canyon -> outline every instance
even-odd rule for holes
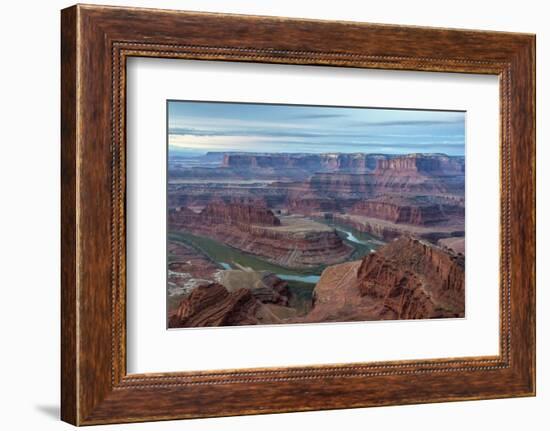
[[[357,153],[261,153],[212,152],[199,156],[170,158],[168,165],[168,326],[172,328],[211,326],[464,317],[465,230],[464,157],[429,153],[401,155]]]
[[[304,322],[339,321],[359,321],[464,317],[464,258],[433,245],[408,237],[402,237],[389,243],[375,252],[366,256],[362,260],[331,266],[324,271],[314,291],[314,304],[310,313],[300,320]]]
[[[241,287],[226,287],[220,283],[206,283],[193,290],[169,315],[169,326],[175,328],[205,326],[271,324],[284,323],[308,323],[352,321],[446,318],[464,318],[464,257],[410,237],[403,237],[389,243],[360,260],[330,266],[325,269],[313,292],[313,306],[307,314],[300,316],[288,305],[288,291],[283,288],[282,295],[259,295],[253,288]]]
[[[260,202],[249,203],[231,202],[216,202],[208,204],[199,214],[187,208],[177,208],[169,212],[169,221],[171,228],[181,228],[191,233],[209,237],[248,253],[260,256],[271,262],[293,268],[304,268],[341,262],[351,255],[352,249],[343,242],[333,229],[309,219],[291,216],[277,217]]]

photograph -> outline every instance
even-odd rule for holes
[[[502,8],[500,3],[464,2],[453,9],[407,2],[316,2],[185,2],[181,5],[119,0],[102,5],[38,2],[30,6],[12,2],[5,9],[9,64],[3,100],[12,116],[5,123],[6,218],[7,273],[4,317],[9,355],[7,361],[9,406],[5,429],[66,429],[69,425],[151,429],[211,428],[265,431],[313,427],[316,431],[372,427],[454,431],[479,427],[480,416],[500,431],[524,429],[526,423],[544,423],[550,399],[539,391],[550,379],[536,365],[545,364],[545,304],[538,302],[550,237],[540,230],[550,193],[535,195],[550,177],[550,169],[536,169],[541,156],[536,141],[550,112],[537,89],[548,85],[542,53],[550,51],[550,30],[542,5],[531,0]],[[33,251],[32,271],[40,276],[30,289],[19,288],[29,271],[29,250]]]
[[[465,111],[202,101],[167,100],[167,287],[167,329],[183,328],[455,318],[465,318],[465,161],[466,115]]]

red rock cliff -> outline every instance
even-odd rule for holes
[[[170,328],[223,326],[264,324],[273,323],[280,323],[279,319],[254,297],[248,289],[243,288],[229,292],[223,285],[216,283],[198,286],[185,298],[181,302],[178,308],[170,314],[168,324]]]
[[[339,321],[414,319],[452,317],[464,317],[464,261],[462,257],[451,252],[408,237],[403,237],[389,243],[358,261],[330,266],[323,273],[314,291],[315,300],[312,310],[302,321],[308,322]]]
[[[464,170],[464,162],[463,158],[452,158],[446,155],[434,154],[412,154],[404,156],[377,160],[376,172],[381,173],[389,170],[403,172],[418,172],[441,175],[452,175],[463,174]]]
[[[273,263],[292,268],[307,268],[325,264],[332,264],[344,261],[353,252],[353,248],[343,242],[334,229],[305,218],[287,218],[284,227],[279,219],[266,207],[256,207],[251,205],[231,203],[227,204],[217,202],[208,205],[199,214],[187,209],[172,210],[169,214],[169,229],[173,231],[181,230],[197,235],[206,236],[248,253],[260,256]]]
[[[275,169],[290,169],[297,168],[307,170],[319,170],[338,171],[342,170],[355,171],[353,170],[362,171],[373,170],[376,166],[377,160],[389,157],[384,155],[357,153],[336,153],[314,154],[286,153],[226,153],[223,157],[222,167],[241,169],[243,168],[262,169],[270,168]]]
[[[270,209],[265,206],[258,203],[228,203],[220,202],[209,203],[200,213],[201,219],[219,223],[239,223],[272,226],[278,226],[282,223],[273,213]]]
[[[381,251],[384,255],[401,263],[406,262],[405,267],[413,271],[421,273],[425,280],[429,281],[430,290],[436,293],[454,292],[459,293],[463,299],[465,274],[464,276],[465,264],[464,257],[442,248],[410,237],[404,237],[387,244]]]
[[[448,219],[442,211],[440,205],[413,205],[373,200],[367,201],[360,201],[351,208],[351,213],[390,221],[394,223],[400,223],[416,225],[428,225],[444,221]]]
[[[391,261],[377,254],[372,254],[363,260],[358,270],[357,275],[358,288],[361,295],[379,299],[380,305],[378,313],[380,318],[399,319],[418,319],[430,317],[434,314],[435,305],[431,298],[423,288],[423,284],[420,278],[410,270],[404,270]]]

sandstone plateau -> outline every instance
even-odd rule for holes
[[[297,209],[301,201],[308,201],[303,207],[311,210],[324,208],[331,211],[346,210],[359,201],[387,194],[409,195],[428,194],[445,195],[454,197],[463,198],[464,178],[464,158],[435,154],[416,154],[405,156],[397,156],[374,154],[274,154],[252,153],[226,153],[218,167],[206,168],[193,165],[179,170],[173,169],[173,177],[169,186],[169,203],[172,207],[183,206],[204,206],[216,199],[239,198],[264,199],[270,208],[283,208],[293,205]]]
[[[449,220],[449,216],[446,215],[441,205],[433,203],[424,203],[406,199],[393,197],[377,198],[379,199],[365,200],[357,203],[351,208],[350,213],[376,218],[393,222],[399,224],[421,225],[422,226],[431,225]]]
[[[378,160],[387,156],[381,155],[360,153],[350,154],[337,153],[315,154],[286,153],[224,153],[222,166],[230,168],[236,168],[287,169],[312,170],[371,170],[375,168]]]
[[[273,153],[211,152],[197,157],[173,157],[168,162],[168,268],[169,327],[179,327],[437,318],[464,317],[465,181],[465,157],[428,153],[403,155],[356,153]]]
[[[216,202],[207,205],[199,214],[185,207],[172,210],[169,214],[170,228],[175,231],[180,230],[216,239],[223,243],[247,253],[260,256],[270,262],[293,268],[302,268],[313,267],[323,264],[330,264],[343,261],[353,253],[352,248],[345,244],[335,231],[329,227],[301,217],[286,217],[281,220],[261,204]]]

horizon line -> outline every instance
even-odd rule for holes
[[[191,148],[183,149],[181,147],[168,145],[169,152],[189,153],[193,151],[193,153],[206,155],[211,154],[243,154],[266,155],[276,154],[287,155],[299,154],[302,155],[338,155],[342,154],[359,155],[409,156],[416,155],[442,155],[448,157],[466,157],[462,154],[454,155],[438,151],[434,152],[426,151],[417,151],[400,153],[396,152],[382,152],[378,151],[370,152],[359,151],[353,152],[338,151],[316,152],[307,152],[299,151],[293,152],[283,151],[279,152],[273,151],[254,151],[212,150],[200,150]]]

